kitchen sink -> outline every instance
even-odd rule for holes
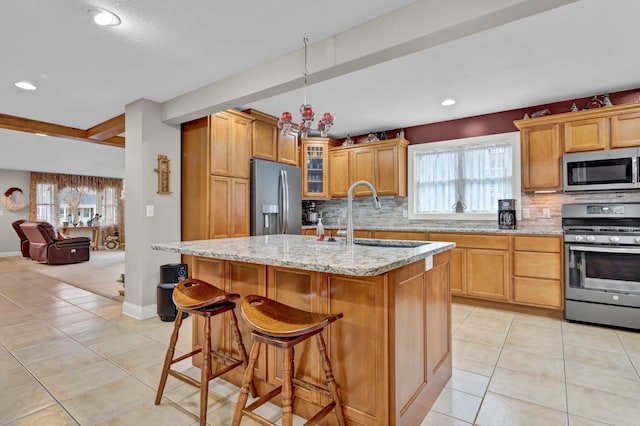
[[[354,239],[354,245],[370,246],[390,248],[413,248],[432,243],[429,241],[397,240],[376,239]]]

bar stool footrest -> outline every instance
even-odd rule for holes
[[[332,402],[330,403],[324,407],[319,411],[305,423],[304,424],[303,426],[308,426],[315,425],[318,421],[322,419],[332,412],[336,405],[334,401],[330,401]]]

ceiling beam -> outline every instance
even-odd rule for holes
[[[104,141],[115,136],[122,134],[125,130],[125,114],[121,114],[108,120],[98,124],[86,130],[86,134],[88,138]]]
[[[125,144],[125,138],[116,135],[124,131],[124,114],[99,124],[88,130],[79,129],[15,116],[4,114],[0,114],[0,128],[18,131],[41,134],[49,136],[78,140],[124,148]],[[103,129],[93,133],[99,137],[89,135],[89,130],[97,128]],[[120,120],[122,123],[122,131],[113,135],[112,132],[118,129]],[[104,123],[110,123],[113,119],[114,123],[106,125]]]

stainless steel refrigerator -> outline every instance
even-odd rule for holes
[[[300,168],[270,161],[255,159],[251,161],[251,235],[290,234],[301,234],[301,197],[302,191],[301,172]]]

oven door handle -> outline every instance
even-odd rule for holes
[[[611,253],[634,254],[640,254],[640,248],[628,248],[610,247],[588,246],[575,246],[571,245],[568,250],[577,251],[593,252],[604,253]]]

